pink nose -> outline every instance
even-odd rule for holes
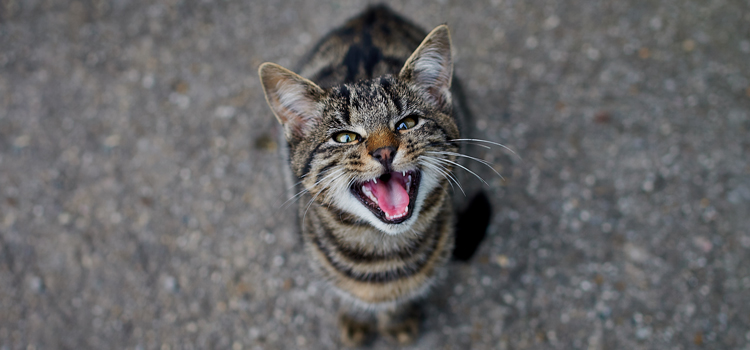
[[[389,168],[392,163],[396,153],[396,149],[390,145],[386,147],[382,147],[377,149],[371,153],[372,157],[379,161],[384,167]]]

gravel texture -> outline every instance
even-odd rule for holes
[[[0,349],[337,349],[336,300],[313,280],[295,229],[294,208],[281,207],[287,197],[278,152],[277,125],[265,102],[255,69],[266,60],[291,67],[322,35],[362,9],[364,5],[285,0],[279,2],[146,0],[101,1],[3,0],[0,5]],[[392,6],[427,29],[447,21],[453,32],[456,68],[484,138],[508,145],[520,155],[478,149],[472,154],[492,162],[504,178],[488,178],[495,212],[487,237],[470,263],[452,263],[445,282],[430,298],[423,335],[413,349],[750,349],[750,2],[742,0],[537,1],[493,0],[488,2],[416,1]],[[390,349],[384,341],[376,340],[371,349]]]

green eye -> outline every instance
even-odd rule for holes
[[[398,131],[410,129],[414,127],[417,123],[417,117],[415,116],[409,116],[404,118],[396,123],[396,130]]]
[[[344,131],[346,132],[341,132],[334,135],[333,137],[334,141],[338,142],[339,143],[350,143],[356,141],[360,138],[358,134],[352,132]]]

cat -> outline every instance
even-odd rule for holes
[[[316,271],[341,298],[344,306],[339,315],[341,341],[348,346],[359,346],[377,332],[391,341],[402,344],[412,343],[418,336],[422,314],[419,302],[437,282],[438,271],[445,266],[454,248],[455,211],[449,186],[458,185],[452,172],[458,163],[460,137],[452,89],[453,71],[451,39],[447,25],[440,25],[427,34],[385,6],[381,5],[369,8],[323,38],[303,60],[296,73],[273,63],[263,63],[258,71],[267,102],[283,128],[291,169],[301,188],[299,214],[304,246]]]

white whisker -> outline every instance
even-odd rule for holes
[[[331,184],[346,174],[344,172],[342,169],[336,169],[336,171],[332,172],[316,183],[316,185],[321,182],[327,178],[336,174],[335,176],[330,179],[324,184],[320,187],[322,187],[308,203],[304,214],[301,223],[304,223],[305,217],[306,219],[306,214],[309,210],[312,204],[322,192],[328,188]]]
[[[303,188],[303,189],[280,205],[279,208],[285,207],[283,208],[285,209],[290,205],[292,204],[303,195],[308,192],[310,192],[308,190]],[[313,185],[313,187],[317,186],[319,184],[323,181],[329,176],[336,173],[337,172],[341,170],[339,169],[335,169],[335,171],[326,175]],[[296,183],[293,187],[297,185],[303,183],[304,179]],[[306,177],[309,173],[304,175],[303,174],[302,178]],[[287,207],[283,206],[288,203]]]
[[[289,190],[295,187],[303,182],[305,177],[310,174],[308,173],[306,174],[305,174],[300,177],[300,181],[299,181],[287,188],[287,190]]]
[[[288,199],[277,208],[281,208],[286,209],[289,205],[293,204],[296,199],[300,198],[305,193],[309,191],[306,189],[304,189],[300,191],[293,196]],[[285,208],[285,204],[289,204],[286,206]]]
[[[445,162],[459,167],[468,172],[476,177],[486,185],[489,186],[489,185],[485,180],[475,173],[467,168],[456,162],[447,159],[439,158],[433,158],[441,162]]]
[[[496,173],[500,178],[504,180],[504,177],[498,172],[494,168],[491,163],[481,159],[463,154],[454,152],[449,152],[427,151],[427,153],[437,154],[450,155],[461,157],[473,160],[478,162],[486,166]]]
[[[465,192],[460,184],[457,179],[450,174],[443,166],[439,164],[433,163],[432,157],[427,156],[423,156],[422,159],[424,161],[422,164],[427,167],[437,172],[447,179],[449,183],[455,192],[455,188],[452,183],[455,183],[463,194],[465,196],[466,196]]]
[[[458,179],[455,175],[452,170],[450,170],[444,165],[439,162],[438,163],[438,159],[434,157],[429,157],[433,159],[434,159],[435,163],[432,163],[436,166],[443,170],[442,171],[450,176],[459,187],[462,191],[463,192],[462,186],[461,185]]]
[[[444,177],[455,192],[455,188],[452,181],[448,177],[444,171],[433,164],[428,162],[424,162],[424,166],[432,170],[437,172]]]
[[[463,192],[464,192],[460,184],[457,179],[452,175],[450,171],[447,170],[445,166],[442,165],[433,158],[435,157],[425,156],[424,155],[420,158],[425,161],[424,165],[433,167],[433,168],[445,177],[450,181],[454,182],[459,188]]]
[[[490,144],[498,146],[503,148],[510,152],[517,157],[522,160],[522,157],[520,156],[514,151],[508,147],[502,144],[496,142],[480,139],[452,139],[450,140],[445,141],[448,142],[477,142]]]

